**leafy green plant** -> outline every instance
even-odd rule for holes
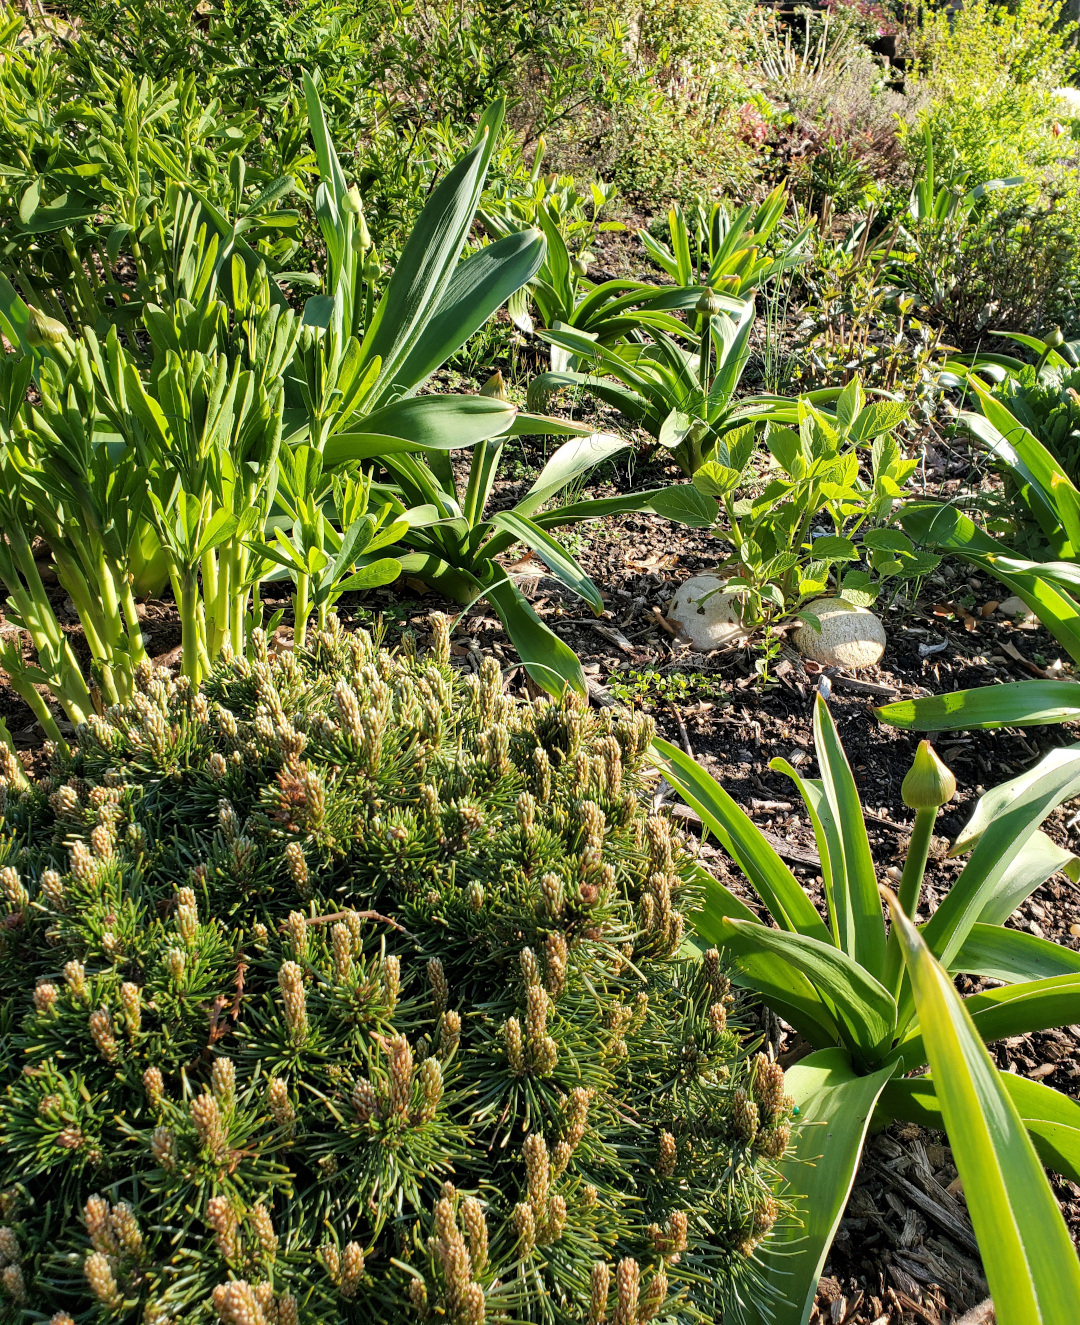
[[[557,498],[599,464],[627,450],[629,443],[567,423],[521,414],[507,431],[523,433],[539,430],[573,435],[553,454],[524,497],[507,510],[488,511],[506,432],[475,445],[463,491],[456,482],[448,449],[429,449],[426,455],[386,454],[380,459],[394,481],[376,491],[391,502],[396,519],[409,524],[398,545],[388,549],[406,571],[465,607],[483,597],[493,606],[533,681],[556,694],[568,685],[584,695],[586,687],[580,663],[570,647],[540,620],[499,558],[521,543],[564,585],[584,600],[598,616],[604,609],[601,593],[553,531],[609,515],[645,510],[694,527],[706,527],[712,520],[712,506],[690,485],[676,485],[613,497],[556,502]]]
[[[55,752],[47,778],[33,783],[0,745],[0,894],[10,920],[0,952],[0,986],[9,1012],[2,1053],[3,1319],[14,1321],[29,1308],[60,1321],[365,1322],[392,1325],[432,1313],[460,1325],[611,1317],[687,1325],[725,1315],[760,1291],[759,1247],[786,1210],[774,1173],[792,1132],[782,1070],[751,1047],[717,953],[700,962],[681,955],[690,864],[665,821],[647,812],[648,718],[592,713],[572,695],[563,704],[511,702],[494,659],[466,676],[449,665],[449,623],[434,617],[432,652],[394,657],[330,619],[302,648],[273,657],[259,632],[250,659],[223,660],[201,688],[144,665],[132,701],[84,724],[70,757]]]
[[[716,458],[703,462],[694,475],[694,487],[720,501],[717,534],[733,543],[732,556],[718,567],[717,574],[728,576],[723,590],[738,595],[744,624],[755,628],[769,616],[794,610],[800,602],[835,588],[839,595],[860,606],[874,601],[881,581],[892,577],[909,578],[925,574],[938,563],[932,554],[916,553],[911,541],[897,529],[873,527],[885,523],[917,461],[905,458],[892,432],[906,417],[906,407],[890,400],[867,403],[857,378],[835,400],[835,414],[827,415],[808,397],[799,397],[794,411],[797,430],[769,419],[762,434],[769,459],[755,496],[739,497],[754,477],[752,466],[757,447],[758,423],[753,420],[731,430],[716,444]],[[859,446],[870,444],[871,480],[866,483],[859,475]],[[832,523],[832,534],[814,533],[823,517]],[[855,538],[866,523],[871,525],[861,537],[861,549]],[[860,550],[867,556],[867,570],[859,566]]]
[[[637,235],[650,257],[680,286],[705,285],[730,296],[743,297],[756,290],[775,275],[800,263],[803,247],[811,232],[807,226],[787,242],[775,257],[770,252],[770,243],[784,214],[787,200],[783,186],[776,187],[758,207],[746,205],[733,216],[722,203],[703,204],[699,201],[687,214],[676,204],[668,213],[669,247],[643,229]]]
[[[550,341],[594,369],[590,372],[567,369],[539,374],[530,385],[528,399],[532,409],[545,401],[552,392],[564,387],[579,387],[618,409],[631,423],[642,427],[662,446],[666,448],[689,477],[713,454],[720,438],[751,415],[760,413],[765,402],[790,410],[790,402],[760,399],[735,402],[734,394],[750,356],[749,344],[754,318],[754,304],[707,290],[699,295],[695,291],[693,306],[701,327],[695,350],[685,349],[673,336],[691,336],[691,327],[674,319],[668,329],[651,328],[651,343],[603,346],[590,334],[563,326],[544,333]]]
[[[1028,773],[985,794],[952,850],[971,856],[929,920],[915,927],[927,853],[939,808],[954,795],[956,781],[924,741],[904,782],[904,800],[916,814],[891,932],[887,932],[856,785],[826,704],[817,698],[814,727],[820,779],[804,779],[782,759],[771,765],[790,776],[808,808],[822,865],[827,914],[820,915],[800,884],[745,813],[694,760],[666,741],[655,742],[663,774],[695,810],[751,884],[772,924],[763,923],[731,891],[701,871],[708,902],[693,923],[702,942],[719,944],[735,965],[736,981],[755,991],[817,1050],[806,1061],[805,1099],[814,1098],[830,1126],[826,1141],[804,1128],[799,1141],[816,1150],[822,1174],[810,1187],[817,1207],[807,1207],[813,1235],[775,1267],[791,1286],[783,1320],[805,1322],[832,1234],[843,1209],[871,1115],[879,1125],[898,1117],[957,1129],[958,1159],[977,1186],[969,1196],[999,1314],[1014,1322],[1067,1320],[1050,1279],[1073,1283],[1080,1269],[1031,1147],[1045,1163],[1074,1178],[1080,1173],[1080,1104],[1048,1087],[996,1070],[980,1042],[1072,1022],[1080,1009],[1080,956],[1063,947],[1003,925],[1018,905],[1059,868],[1077,869],[1075,857],[1049,840],[1039,826],[1052,809],[1080,791],[1080,758],[1076,748],[1056,751]],[[960,1000],[950,982],[958,972],[989,977],[1004,984]],[[1022,1314],[1025,1292],[1047,1303],[1039,1317]],[[982,1105],[994,1109],[1000,1124],[981,1122]],[[931,1075],[908,1076],[929,1063]],[[1009,1243],[1008,1261],[993,1258]]]

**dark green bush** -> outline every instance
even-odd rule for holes
[[[5,1008],[0,1116],[0,1247],[5,1319],[233,1323],[447,1320],[638,1322],[713,1320],[755,1286],[753,1251],[779,1215],[773,1164],[791,1133],[781,1070],[762,1055],[748,1059],[718,955],[683,956],[683,909],[694,905],[693,868],[663,820],[648,814],[648,719],[506,698],[494,660],[464,679],[449,666],[449,632],[438,618],[430,655],[394,657],[334,624],[304,652],[271,658],[258,634],[255,661],[227,660],[200,692],[145,665],[134,704],[86,723],[70,756],[52,750],[49,775],[31,784],[2,744],[0,987]]]

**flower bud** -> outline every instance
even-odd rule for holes
[[[68,333],[63,323],[49,316],[32,305],[27,305],[29,315],[26,333],[27,342],[33,347],[61,344]]]
[[[710,319],[720,314],[724,310],[721,301],[715,290],[707,286],[702,292],[695,306],[695,311],[699,314]]]
[[[501,371],[496,369],[489,377],[481,388],[478,394],[504,402],[510,400]]]
[[[937,755],[928,741],[922,740],[919,745],[912,765],[902,783],[902,799],[907,807],[916,811],[937,809],[949,802],[956,793],[956,781],[954,776]]]

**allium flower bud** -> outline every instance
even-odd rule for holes
[[[175,1150],[175,1142],[171,1131],[165,1126],[161,1125],[155,1128],[151,1141],[151,1150],[155,1161],[160,1168],[168,1172],[175,1168],[176,1161]]]
[[[84,1262],[84,1273],[93,1296],[104,1305],[113,1309],[119,1306],[121,1300],[111,1266],[107,1257],[99,1251],[93,1251],[88,1254]]]
[[[118,1047],[113,1031],[111,1018],[107,1009],[103,1007],[90,1014],[89,1021],[89,1028],[95,1044],[101,1056],[109,1062],[115,1062],[118,1056]]]
[[[638,1315],[640,1280],[640,1270],[637,1261],[631,1258],[623,1258],[619,1263],[616,1270],[616,1281],[617,1303],[612,1325],[638,1325]]]
[[[144,1072],[142,1080],[151,1107],[155,1109],[159,1108],[164,1096],[164,1082],[162,1073],[158,1067],[154,1066],[149,1068]]]
[[[282,994],[285,1018],[290,1036],[294,1044],[301,1042],[307,1036],[308,1026],[305,995],[301,969],[295,962],[287,961],[281,967],[279,973],[279,984]]]
[[[54,1010],[59,991],[55,985],[46,981],[41,981],[36,985],[33,998],[35,1009],[39,1014],[45,1014]]]
[[[901,790],[904,803],[908,808],[915,810],[937,810],[952,799],[956,791],[956,778],[938,756],[929,741],[924,740],[919,743],[913,763],[903,781]]]
[[[138,1034],[141,1027],[141,992],[138,986],[131,982],[123,982],[120,987],[120,998],[125,1021],[129,1035],[133,1038]]]
[[[588,1325],[603,1325],[607,1318],[607,1303],[610,1287],[610,1270],[606,1262],[594,1262],[591,1272],[591,1289]]]

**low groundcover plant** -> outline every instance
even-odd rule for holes
[[[591,712],[576,695],[524,705],[507,698],[494,660],[465,677],[450,668],[448,621],[434,617],[434,648],[420,658],[408,640],[397,658],[331,619],[301,648],[272,657],[258,631],[251,661],[227,653],[201,688],[142,663],[131,703],[91,718],[37,781],[0,745],[1,988],[5,1010],[0,1117],[0,1318],[19,1320],[260,1323],[375,1321],[710,1321],[758,1293],[758,1247],[785,1211],[775,1170],[792,1132],[782,1069],[748,1047],[718,954],[684,957],[684,913],[696,903],[689,862],[643,793],[651,719]]]

